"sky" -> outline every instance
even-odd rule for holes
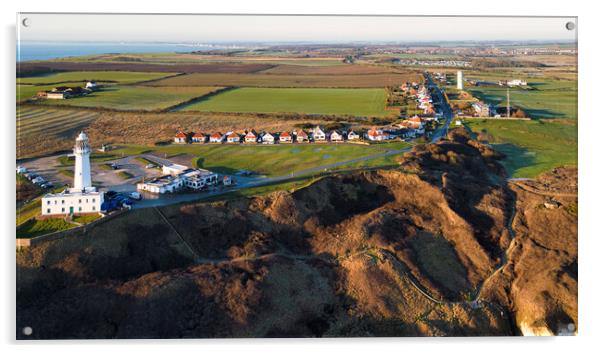
[[[360,42],[370,41],[396,42],[513,40],[576,41],[576,30],[570,31],[565,28],[566,23],[575,18],[552,18],[532,17],[528,18],[488,17],[393,17],[313,16],[264,16],[196,15],[64,14],[20,14],[19,25],[19,39],[30,41],[98,41],[149,42],[203,42],[207,43],[234,42]],[[22,25],[23,18],[27,18],[28,27]]]

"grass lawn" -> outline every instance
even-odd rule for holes
[[[253,171],[268,176],[284,175],[306,169],[381,153],[386,150],[401,148],[408,145],[402,142],[375,146],[348,144],[337,145],[326,144],[254,145],[179,145],[154,146],[117,145],[114,151],[126,155],[130,155],[153,152],[160,156],[169,158],[179,155],[189,155],[192,159],[192,166],[209,169],[219,173],[231,174],[241,170]],[[371,163],[367,161],[370,166],[378,166],[377,162]],[[386,160],[387,166],[391,164],[390,160]]]
[[[386,94],[384,89],[332,89],[310,88],[240,88],[215,95],[205,100],[187,106],[181,110],[198,111],[227,112],[251,112],[264,113],[295,112],[311,114],[339,114],[361,116],[387,116],[393,114],[385,109]]]
[[[94,214],[88,214],[75,216],[73,217],[73,221],[77,223],[84,224],[90,223],[102,217],[101,216],[101,215],[96,213]]]
[[[80,83],[86,81],[96,81],[100,83],[105,82],[132,83],[156,79],[173,75],[173,73],[147,72],[108,71],[75,71],[71,72],[63,72],[31,77],[17,78],[17,84],[44,84],[63,83],[67,82],[72,83]]]
[[[234,173],[240,170],[248,170],[269,176],[283,175],[311,168],[348,160],[382,152],[376,149],[365,146],[349,145],[325,145],[314,144],[310,145],[250,146],[229,146],[225,145],[215,146],[201,146],[193,164],[199,167],[209,169],[221,173]]]
[[[120,110],[158,110],[165,109],[193,98],[203,96],[220,88],[218,87],[159,87],[137,86],[110,86],[85,96],[62,100],[44,100],[43,104],[85,107],[91,107],[115,109]]]
[[[491,136],[489,141],[494,148],[506,154],[508,158],[502,162],[512,177],[534,177],[555,167],[567,165],[577,166],[577,123],[571,120],[561,121],[501,121],[488,119],[490,120],[472,120],[463,122],[474,132],[478,133],[483,132]]]
[[[510,89],[510,99],[511,105],[521,107],[531,118],[564,118],[577,119],[577,81],[562,80],[543,80],[528,80],[529,86],[535,88],[530,90],[519,88],[514,88]],[[496,105],[505,105],[507,88],[501,87],[467,87],[467,90],[476,97],[480,99]]]
[[[62,219],[51,219],[53,218],[41,220],[31,219],[23,224],[17,228],[16,234],[17,238],[30,238],[58,231],[69,229],[75,227],[75,225],[66,221]]]

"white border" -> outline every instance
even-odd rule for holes
[[[281,352],[335,351],[344,350],[349,352],[384,351],[414,351],[421,349],[455,351],[505,352],[517,350],[578,351],[594,347],[597,342],[596,331],[601,329],[599,260],[601,247],[599,225],[601,195],[599,165],[602,139],[597,136],[602,132],[599,85],[600,77],[600,9],[591,2],[506,0],[493,2],[453,0],[408,1],[396,0],[344,1],[308,0],[287,2],[274,0],[258,1],[232,0],[206,3],[199,1],[162,1],[151,4],[148,0],[136,1],[111,0],[93,1],[53,1],[31,0],[20,2],[12,0],[2,2],[2,88],[2,159],[0,164],[8,170],[2,173],[2,185],[11,190],[3,193],[2,212],[3,236],[2,240],[4,285],[0,291],[1,335],[8,351],[80,352],[84,349],[88,352],[104,352],[108,349],[118,351],[142,349],[146,352],[156,352],[176,349],[180,352],[198,351]],[[15,30],[16,12],[102,12],[221,13],[357,14],[484,15],[579,16],[579,178],[580,189],[579,236],[579,265],[580,285],[579,336],[575,338],[452,338],[446,339],[424,338],[364,339],[222,340],[144,341],[71,341],[23,343],[14,341],[15,325],[14,201],[14,188],[15,122],[14,118],[15,76]]]

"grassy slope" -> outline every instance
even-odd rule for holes
[[[490,143],[494,144],[493,147],[505,153],[508,158],[503,162],[510,174],[514,177],[534,177],[557,166],[568,165],[577,165],[577,125],[572,121],[508,121],[486,120],[472,120],[464,123],[475,133],[484,132],[492,136]]]
[[[64,72],[47,75],[37,76],[33,77],[17,78],[17,83],[28,84],[44,84],[62,82],[76,82],[91,81],[108,82],[131,83],[156,79],[172,75],[173,74],[167,73],[141,72],[111,71],[76,71],[72,72]]]
[[[149,110],[164,109],[195,97],[199,97],[218,89],[218,87],[152,87],[130,86],[117,86],[113,87],[108,87],[83,97],[74,98],[65,100],[47,100],[43,102],[47,104],[76,106],[83,107],[98,107],[123,110]]]
[[[381,89],[300,89],[246,88],[241,88],[223,93],[184,108],[186,110],[225,112],[261,112],[266,113],[289,112],[300,112],[312,114],[344,114],[364,116],[384,116],[392,114],[385,110],[385,91]]]

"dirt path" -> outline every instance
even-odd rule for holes
[[[566,193],[552,192],[539,190],[527,185],[523,184],[518,181],[509,181],[509,182],[525,191],[533,193],[541,196],[556,197],[574,197],[574,198],[578,197],[578,194],[572,193]]]

